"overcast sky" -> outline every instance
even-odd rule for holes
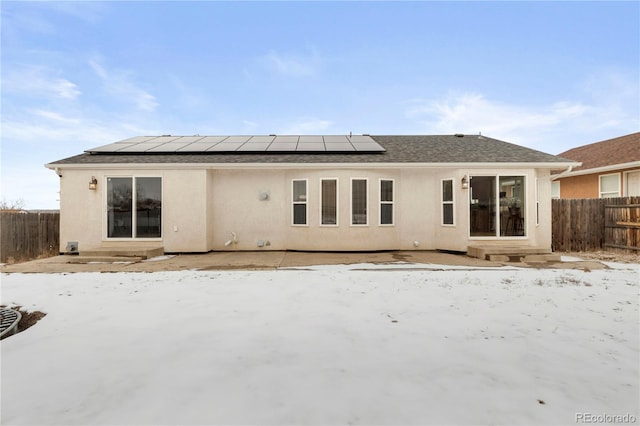
[[[328,134],[364,133],[379,134],[427,134],[478,133],[555,154],[573,147],[636,132],[640,127],[640,2],[620,2],[82,2],[1,2],[2,68],[2,198],[8,201],[24,198],[27,208],[58,208],[58,177],[42,165],[97,146],[137,135]]]

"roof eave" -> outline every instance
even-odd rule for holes
[[[640,161],[632,161],[634,162],[623,163],[593,168],[578,170],[567,173],[562,174],[562,176],[559,174],[552,175],[552,178],[563,178],[591,174],[627,169],[636,167],[640,167]]]
[[[400,162],[357,162],[353,163],[347,162],[325,163],[292,163],[288,162],[252,163],[90,163],[54,163],[45,164],[46,168],[53,170],[60,169],[149,169],[166,168],[181,169],[210,169],[214,168],[219,169],[241,168],[254,169],[278,168],[282,169],[309,168],[374,168],[378,169],[387,168],[495,168],[530,168],[555,169],[580,166],[580,162],[456,162],[452,163]]]

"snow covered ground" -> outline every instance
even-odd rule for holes
[[[375,265],[363,264],[269,271],[244,271],[133,273],[20,274],[2,275],[1,302],[48,313],[38,324],[1,342],[1,424],[49,425],[282,424],[576,424],[577,416],[631,416],[639,421],[639,265],[610,263],[611,269],[593,271],[504,267],[481,269],[427,265]]]

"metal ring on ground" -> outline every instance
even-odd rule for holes
[[[16,334],[18,324],[21,319],[21,312],[11,309],[4,308],[0,308],[0,338],[2,338],[6,335]]]

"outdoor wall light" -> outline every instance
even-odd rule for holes
[[[96,190],[98,182],[95,176],[92,176],[90,181],[89,182],[89,189],[92,190]]]
[[[464,175],[462,178],[461,183],[462,189],[468,189],[469,185],[469,181],[467,175]]]

